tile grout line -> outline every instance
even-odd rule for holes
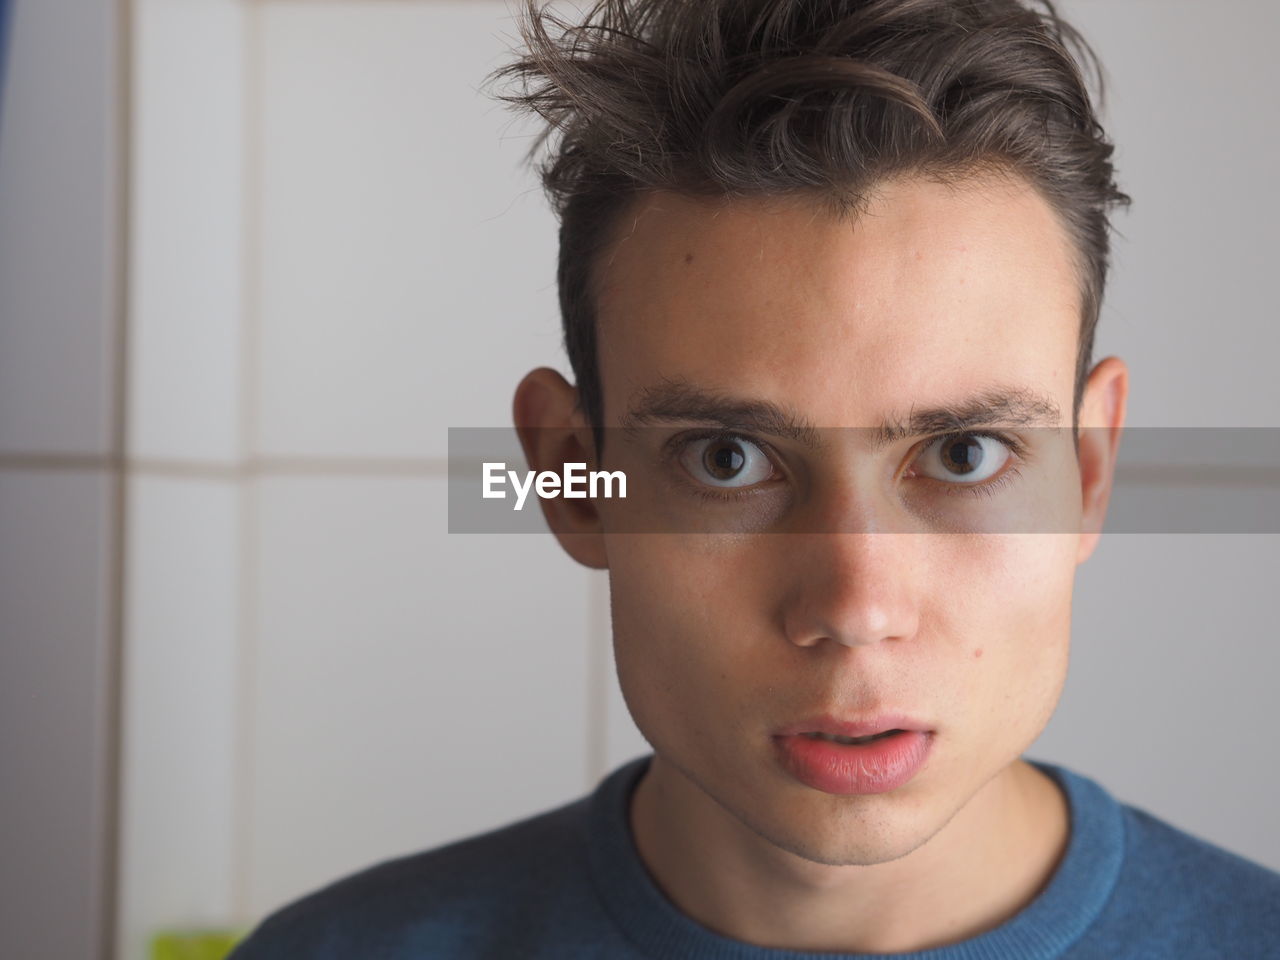
[[[237,547],[235,705],[233,716],[233,780],[231,822],[232,835],[230,908],[235,923],[250,922],[253,850],[254,736],[256,730],[257,656],[258,488],[253,470],[237,473],[238,542]],[[240,161],[242,171],[240,241],[240,302],[238,383],[239,449],[243,465],[257,462],[251,453],[256,447],[259,389],[257,361],[260,279],[260,255],[261,55],[262,47],[260,7],[250,4],[242,6]]]
[[[237,462],[218,462],[176,459],[122,458],[109,454],[68,454],[16,453],[0,455],[0,470],[66,472],[119,470],[136,475],[186,477],[194,479],[231,480],[261,476],[391,476],[404,475],[443,476],[449,473],[449,461],[443,457],[403,458],[331,458],[289,457],[255,458]]]
[[[99,908],[102,912],[100,955],[106,960],[117,957],[122,923],[123,897],[124,765],[125,674],[127,610],[127,566],[128,474],[124,466],[128,441],[129,325],[132,218],[131,214],[133,155],[133,30],[135,22],[134,0],[115,0],[115,109],[114,184],[111,267],[115,285],[111,306],[114,352],[112,357],[110,491],[107,648],[104,659],[105,669],[103,807],[104,843]]]
[[[75,454],[28,452],[0,453],[0,471],[119,471],[132,475],[184,477],[195,479],[236,480],[266,476],[323,476],[332,477],[447,476],[451,466],[484,462],[482,458],[329,456],[253,456],[234,463],[162,458],[126,458],[113,454]],[[1219,466],[1136,463],[1116,468],[1115,486],[1146,485],[1161,487],[1199,486],[1280,487],[1280,467],[1264,465]]]

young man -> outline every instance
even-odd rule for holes
[[[500,72],[544,81],[513,100],[540,111],[564,137],[542,172],[562,220],[559,286],[575,386],[543,367],[519,384],[513,410],[531,468],[553,470],[579,460],[626,472],[627,500],[542,500],[549,525],[574,560],[610,571],[614,649],[626,705],[655,752],[614,770],[589,797],[483,835],[372,867],[277,911],[234,958],[787,958],[882,955],[949,960],[1260,958],[1280,956],[1280,875],[1175,829],[1069,769],[1020,757],[1049,721],[1066,677],[1074,570],[1097,546],[1128,395],[1126,366],[1114,356],[1092,364],[1092,344],[1108,263],[1107,207],[1123,201],[1068,39],[1089,50],[1057,16],[1004,0],[606,0],[557,40],[531,3],[523,25],[530,56]]]

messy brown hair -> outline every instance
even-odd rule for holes
[[[837,216],[857,216],[878,182],[904,173],[949,183],[981,171],[1021,175],[1045,196],[1071,240],[1082,303],[1072,424],[1078,419],[1109,262],[1109,208],[1131,201],[1113,182],[1112,147],[1096,117],[1087,85],[1069,45],[1094,66],[1100,101],[1103,96],[1103,70],[1092,49],[1046,0],[1033,9],[1019,0],[599,0],[573,24],[533,0],[519,0],[518,28],[527,50],[486,78],[520,80],[519,90],[498,97],[548,121],[528,151],[527,163],[551,142],[555,144],[536,169],[560,222],[557,276],[565,346],[577,382],[579,407],[602,441],[602,397],[597,358],[593,265],[624,211],[647,191],[664,190],[695,196],[809,195]]]

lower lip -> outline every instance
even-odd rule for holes
[[[774,737],[784,767],[797,780],[815,789],[838,795],[876,794],[894,790],[910,781],[924,764],[932,742],[931,733],[919,731],[905,731],[869,743],[851,745],[800,735]]]

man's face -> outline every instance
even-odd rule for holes
[[[749,507],[695,495],[709,477],[698,454],[656,464],[661,444],[708,424],[649,410],[632,439],[609,429],[604,464],[627,470],[632,493],[667,469],[659,497],[602,503],[618,676],[630,712],[658,755],[759,835],[807,859],[831,864],[883,862],[907,854],[933,835],[989,780],[1017,758],[1047,724],[1065,680],[1077,535],[1059,532],[982,533],[984,511],[999,511],[1028,488],[1079,506],[1079,477],[1070,436],[1080,297],[1067,240],[1045,201],[1022,183],[973,182],[952,188],[914,179],[886,183],[857,222],[838,222],[801,199],[700,201],[665,193],[643,199],[600,264],[599,351],[606,428],[623,426],[629,413],[674,383],[690,394],[775,405],[819,428],[871,427],[923,408],[962,402],[997,387],[1047,399],[1061,411],[1060,430],[1010,429],[1030,454],[1019,478],[989,495],[957,494],[933,437],[906,437],[873,449],[870,430],[819,429],[821,448],[765,435],[780,466]],[[778,764],[773,737],[779,727],[826,711],[842,718],[898,711],[927,722],[933,737],[927,764],[906,785],[884,793],[840,796],[800,784]],[[660,504],[681,516],[710,518],[707,533],[617,533],[618,512]]]

